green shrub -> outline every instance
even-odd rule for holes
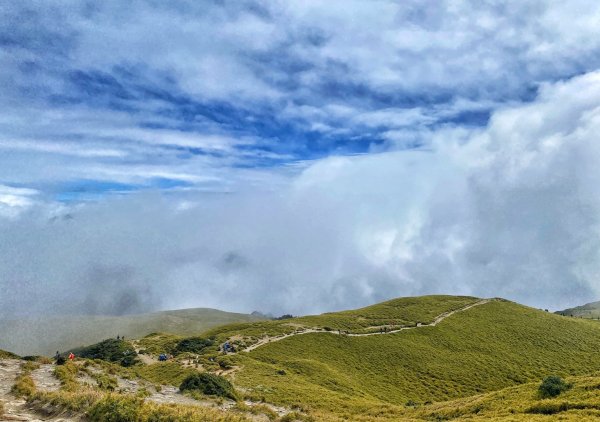
[[[75,391],[80,387],[77,381],[78,367],[71,362],[65,364],[54,368],[54,373],[55,377],[59,380],[63,389],[67,391]]]
[[[138,421],[140,415],[140,411],[143,403],[143,399],[126,396],[113,395],[109,394],[103,399],[94,404],[88,413],[89,417],[92,421],[105,422],[134,422]]]
[[[28,375],[23,375],[23,374],[16,378],[15,383],[12,388],[12,391],[16,396],[28,398],[35,394],[36,390],[35,384],[32,378]]]
[[[99,373],[92,373],[91,377],[96,380],[98,388],[105,391],[114,391],[118,388],[118,384],[117,379],[113,376],[101,372]]]
[[[544,398],[555,397],[559,395],[563,392],[569,389],[571,386],[564,381],[561,377],[557,376],[548,376],[543,380],[538,389],[541,397]]]
[[[137,358],[137,356],[134,350],[133,354],[128,354],[126,355],[118,362],[121,366],[126,367],[130,367],[140,362]]]
[[[207,373],[196,373],[189,376],[181,383],[180,388],[181,391],[198,391],[203,393],[203,394],[229,398],[236,400],[237,398],[233,387],[229,381],[223,377]]]
[[[24,356],[20,359],[27,361],[32,361],[36,362],[43,357],[38,355],[26,355],[28,356]]]
[[[25,361],[21,366],[22,371],[27,374],[31,372],[40,368],[40,364],[36,362],[29,361]]]
[[[152,393],[145,388],[143,387],[139,389],[136,394],[136,397],[140,398],[144,398],[148,397],[152,395]]]
[[[201,353],[204,349],[213,345],[214,341],[210,339],[198,337],[190,337],[182,339],[178,342],[175,348],[175,354],[178,354],[186,352],[195,353]]]
[[[233,368],[234,364],[231,358],[227,356],[222,356],[224,357],[219,357],[217,358],[217,362],[222,369],[229,369]]]
[[[97,359],[116,363],[126,367],[131,366],[138,363],[137,354],[130,344],[122,340],[108,339],[99,343],[86,347],[74,350],[73,353],[77,356],[84,357],[82,358]]]

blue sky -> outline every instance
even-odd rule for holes
[[[325,2],[200,1],[159,3],[146,1],[123,2],[13,2],[0,5],[1,91],[0,184],[14,188],[30,188],[52,197],[73,200],[86,199],[85,192],[108,193],[184,187],[229,192],[246,171],[275,172],[328,156],[371,153],[428,147],[427,133],[441,128],[485,126],[492,111],[510,104],[531,101],[542,83],[568,78],[597,68],[600,58],[594,18],[598,11],[593,2],[578,1],[562,6],[541,1],[513,2],[435,2],[349,1]]]
[[[40,286],[70,285],[71,312],[119,313],[190,306],[210,306],[236,310],[305,313],[360,306],[395,296],[438,293],[502,296],[544,308],[577,304],[600,296],[600,232],[599,151],[596,138],[599,111],[600,5],[595,1],[389,1],[385,0],[277,1],[26,1],[0,3],[0,288],[13,289],[0,302],[0,316],[28,308],[48,313],[66,298],[57,294],[50,299],[35,296]],[[129,298],[132,288],[142,296],[128,308],[112,309],[115,295]],[[169,287],[169,295],[157,289],[159,282]],[[234,255],[237,267],[227,266]]]

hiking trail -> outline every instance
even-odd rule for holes
[[[0,416],[0,421],[8,421],[39,422],[43,421],[52,422],[77,422],[82,420],[80,417],[68,415],[57,415],[47,414],[41,409],[33,409],[24,399],[16,397],[11,391],[16,378],[21,372],[21,367],[22,361],[15,359],[2,359],[0,362],[0,402],[4,407],[4,414]],[[43,390],[54,390],[59,383],[52,375],[52,366],[42,365],[40,368],[32,372],[31,376],[39,382]]]
[[[347,333],[337,330],[326,330],[323,328],[313,328],[273,337],[265,337],[253,344],[241,350],[243,352],[249,352],[267,344],[283,340],[292,336],[315,333],[326,333],[351,337],[360,337],[391,334],[403,331],[428,327],[434,327],[447,318],[457,313],[462,312],[477,306],[483,305],[496,299],[483,299],[478,301],[457,309],[445,312],[439,315],[430,323],[417,323],[417,325],[405,326],[395,329],[382,332],[358,333]],[[366,329],[374,329],[381,328],[384,326],[374,326],[370,327],[366,327]]]

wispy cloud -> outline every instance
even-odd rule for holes
[[[553,81],[597,68],[600,46],[595,35],[600,8],[594,2],[583,1],[562,5],[540,1],[489,4],[442,2],[432,8],[419,2],[365,1],[347,0],[326,2],[179,2],[162,5],[138,0],[125,7],[119,2],[20,2],[1,6],[0,42],[2,47],[0,118],[2,150],[15,150],[0,157],[0,166],[15,167],[14,160],[25,160],[17,166],[25,171],[0,174],[0,181],[7,184],[34,183],[41,187],[43,181],[35,178],[40,160],[26,160],[20,151],[72,156],[63,173],[49,158],[52,178],[68,181],[81,177],[71,166],[86,166],[94,156],[110,169],[104,177],[144,165],[157,167],[156,173],[165,173],[164,167],[194,168],[188,179],[226,168],[278,166],[300,160],[391,149],[421,147],[429,141],[419,135],[443,126],[484,126],[491,112],[504,104],[531,100],[540,82]]]

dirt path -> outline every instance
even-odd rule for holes
[[[137,356],[144,364],[149,365],[159,362],[158,358],[156,358],[151,355],[145,354],[147,353],[141,354],[140,355],[140,350],[142,350],[137,340],[132,341],[132,345],[137,354]]]
[[[485,304],[493,300],[494,299],[484,299],[455,310],[445,312],[439,315],[429,324],[419,324],[415,326],[406,326],[396,329],[383,332],[361,333],[352,333],[346,334],[342,332],[333,330],[328,331],[321,328],[307,329],[303,331],[272,337],[267,337],[260,340],[256,343],[242,350],[244,352],[249,352],[267,344],[283,340],[289,337],[306,334],[315,333],[327,333],[337,335],[343,335],[351,337],[359,337],[390,334],[402,331],[435,326],[447,318],[459,312],[462,312],[477,306]],[[374,329],[381,327],[367,327]]]
[[[14,359],[4,359],[0,361],[0,402],[4,407],[4,414],[0,416],[0,421],[45,422],[79,422],[81,419],[68,416],[57,416],[45,415],[30,408],[24,399],[16,397],[10,392],[17,376],[21,371],[21,361]],[[47,375],[52,376],[49,368],[42,364],[42,367],[32,373],[32,378],[41,380],[42,384],[47,388],[54,388],[55,383]],[[46,365],[51,367],[53,365]]]
[[[54,375],[54,370],[55,366],[51,364],[43,364],[37,369],[31,372],[31,377],[35,384],[37,390],[49,392],[58,391],[60,387],[60,382]]]

